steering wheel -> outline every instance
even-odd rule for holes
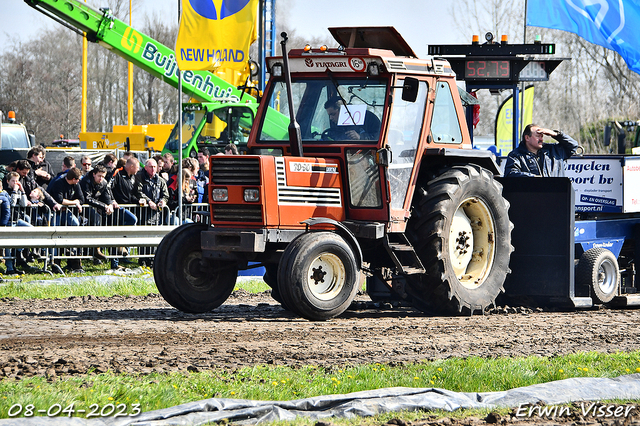
[[[334,140],[334,138],[330,135],[333,133],[331,128],[328,128],[322,132],[320,139],[323,140]]]

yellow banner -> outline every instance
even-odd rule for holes
[[[255,40],[258,4],[258,0],[182,0],[183,7],[178,35],[175,48],[178,66],[182,70],[214,70],[220,67],[241,70],[245,67],[249,58],[249,46]]]
[[[496,144],[498,150],[501,156],[506,156],[513,148],[513,99],[510,95],[503,103],[498,111],[496,118],[496,126],[495,130]],[[518,134],[521,134],[525,126],[532,123],[533,104],[534,96],[534,86],[525,87],[524,98],[524,108],[520,103],[523,100],[520,98],[519,106],[519,110],[523,117],[522,124],[522,128],[519,129]]]

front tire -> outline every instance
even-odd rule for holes
[[[413,212],[408,224],[407,235],[426,269],[426,274],[408,276],[408,289],[415,307],[428,313],[467,314],[482,312],[488,307],[495,304],[495,299],[504,289],[503,285],[507,275],[510,255],[513,249],[511,245],[511,231],[513,227],[508,217],[509,204],[502,196],[502,186],[487,169],[474,165],[464,165],[447,169],[421,189],[417,189],[414,199]]]
[[[330,232],[314,232],[303,234],[290,243],[285,250],[281,259],[278,271],[278,287],[285,306],[297,314],[307,319],[323,321],[337,316],[344,312],[350,305],[357,293],[359,280],[358,267],[352,249],[346,241],[338,235]]]
[[[191,313],[201,313],[210,311],[218,307],[227,300],[234,288],[238,272],[237,263],[228,261],[215,261],[202,258],[201,243],[201,235],[209,226],[205,224],[195,223],[189,223],[176,228],[164,237],[156,252],[154,264],[154,279],[160,293],[169,304],[181,311]]]
[[[576,284],[590,288],[593,302],[597,304],[605,304],[609,302],[617,295],[620,282],[620,272],[616,257],[610,250],[598,247],[594,247],[583,253],[578,263],[576,270]]]

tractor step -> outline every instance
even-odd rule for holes
[[[387,234],[384,240],[386,249],[395,265],[397,273],[404,275],[424,274],[426,271],[413,247],[404,234],[400,233],[395,234]]]

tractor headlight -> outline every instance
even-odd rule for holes
[[[227,188],[214,188],[212,191],[212,197],[213,201],[220,202],[224,202],[228,201],[228,192]]]
[[[259,190],[254,188],[244,189],[244,201],[247,202],[255,202],[259,201]]]

